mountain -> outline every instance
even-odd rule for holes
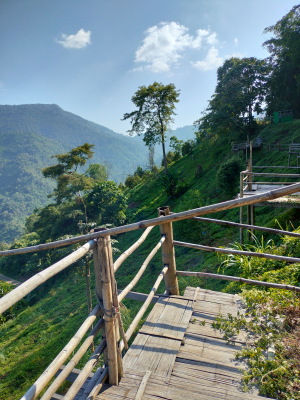
[[[86,120],[78,116],[63,110],[57,105],[36,104],[15,106],[7,105],[0,105],[0,242],[11,242],[23,232],[26,217],[32,213],[34,209],[44,206],[49,202],[47,195],[53,190],[54,182],[42,176],[41,169],[53,163],[52,155],[66,152],[77,146],[87,142],[95,145],[95,153],[90,163],[106,163],[111,166],[111,172],[109,178],[118,182],[125,179],[127,175],[133,171],[133,164],[140,165],[146,164],[147,156],[147,149],[143,143],[136,142],[133,138],[116,133],[109,129]]]
[[[66,111],[54,104],[50,105],[46,104],[29,104],[27,105],[0,105],[0,133],[33,132],[41,135],[46,138],[51,139],[62,146],[60,152],[71,150],[71,149],[86,142],[95,145],[95,153],[91,162],[96,163],[102,163],[106,162],[111,165],[111,174],[110,178],[118,182],[122,181],[133,170],[133,164],[141,165],[146,163],[147,157],[147,149],[143,143],[138,143],[130,137],[115,132],[105,127],[86,120],[76,115]]]
[[[47,195],[54,189],[54,182],[49,179],[44,179],[40,170],[49,164],[51,155],[56,154],[62,150],[60,144],[52,139],[48,139],[37,133],[16,132],[18,133],[0,133],[0,241],[10,242],[21,234],[23,230],[26,216],[30,215],[34,209],[44,205],[48,202]]]

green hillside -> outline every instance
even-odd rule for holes
[[[79,326],[86,314],[85,282],[82,273],[82,266],[76,266],[72,273],[65,272],[27,297],[29,306],[15,318],[0,327],[1,346],[0,353],[0,370],[3,377],[0,382],[0,392],[8,399],[14,399],[21,395],[44,369],[53,357],[64,345]],[[221,164],[232,157],[230,146],[231,138],[215,135],[202,140],[189,155],[170,165],[170,172],[179,173],[183,175],[176,199],[168,199],[158,176],[148,175],[134,188],[128,191],[127,223],[157,216],[157,207],[167,205],[175,212],[223,201],[229,198],[216,184],[216,174]],[[195,221],[181,221],[173,224],[175,239],[208,245],[225,246],[238,239],[238,229],[200,223]],[[176,251],[177,270],[217,272],[222,260],[214,254],[178,247]],[[159,240],[159,230],[156,226],[147,239],[132,256],[127,259],[117,273],[118,288],[122,288],[131,280],[152,248]],[[256,207],[256,224],[277,228],[276,218],[284,228],[291,221],[296,229],[300,224],[300,213],[298,209],[288,210],[282,208]],[[271,125],[261,130],[260,135],[264,141],[287,143],[300,141],[300,120],[275,126]],[[228,285],[228,282],[218,280],[179,278],[181,294],[187,285],[195,285],[214,290],[240,291],[239,286]],[[161,256],[158,252],[134,290],[148,293],[161,269]],[[266,149],[254,151],[254,164],[287,165],[287,152],[270,152]],[[7,259],[0,259],[0,272],[6,273],[17,279],[23,271],[17,270],[22,263],[15,257],[13,264]],[[117,236],[118,242],[115,246],[123,253],[141,234],[140,230]],[[239,221],[238,209],[212,214],[210,217],[234,221]],[[123,302],[128,308],[125,318],[125,325],[133,318],[140,303],[126,300]],[[284,251],[299,257],[300,251],[293,241],[292,248],[287,246]],[[272,237],[279,246],[282,242],[280,236]],[[288,279],[294,279],[293,284],[299,284],[295,274]],[[202,166],[201,172],[195,176],[198,164]],[[264,274],[264,280],[277,278],[273,273],[273,278]],[[27,259],[34,257],[38,262],[38,255],[27,255]],[[158,292],[164,291],[163,283]],[[233,275],[239,272],[232,270]]]
[[[20,132],[18,133],[0,133],[0,223],[0,242],[11,242],[22,234],[24,228],[25,218],[32,213],[35,208],[39,208],[45,205],[49,200],[46,196],[54,189],[54,183],[50,180],[44,179],[40,170],[51,163],[51,156],[62,150],[60,145],[52,139],[46,138],[37,133]]]
[[[69,112],[65,111],[55,104],[50,105],[46,104],[28,104],[24,105],[0,105],[0,133],[21,132],[33,132],[41,135],[46,138],[54,140],[64,148],[69,150],[86,142],[95,145],[95,154],[93,158],[93,163],[104,163],[105,161],[111,164],[111,174],[110,178],[117,182],[124,180],[125,175],[132,172],[133,164],[145,164],[147,160],[147,149],[143,143],[137,143],[130,137],[119,134],[105,127],[89,121]]]

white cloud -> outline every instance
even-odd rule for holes
[[[209,34],[211,33],[207,30],[198,29],[195,37],[188,34],[188,28],[175,22],[168,23],[164,22],[148,29],[146,32],[147,35],[143,41],[142,45],[138,48],[135,54],[135,62],[142,62],[147,63],[145,68],[149,69],[153,72],[166,72],[170,70],[171,64],[176,64],[181,57],[182,57],[180,53],[189,48],[195,49],[200,48],[204,38],[212,40],[216,35],[215,33]]]
[[[234,40],[234,45],[237,46],[238,46],[238,40],[236,37]]]
[[[222,65],[224,60],[223,58],[218,56],[218,49],[216,49],[213,45],[209,50],[205,60],[202,61],[192,62],[192,65],[196,68],[200,70],[206,71],[211,70],[217,68]]]
[[[213,45],[218,43],[218,39],[216,38],[217,34],[215,32],[211,34],[207,37],[207,42],[209,45]]]
[[[91,33],[91,31],[84,31],[84,29],[80,29],[75,35],[71,35],[67,36],[66,34],[62,34],[62,40],[55,40],[59,43],[64,47],[67,48],[74,48],[78,49],[86,47],[87,45],[91,43],[90,39]]]

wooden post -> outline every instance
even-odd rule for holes
[[[107,348],[109,383],[112,385],[118,385],[118,362],[117,349],[116,330],[115,326],[116,320],[114,312],[112,284],[111,273],[113,270],[111,244],[110,236],[98,238],[98,253],[100,265],[103,305],[106,336]]]
[[[95,288],[96,296],[98,301],[103,303],[102,287],[101,274],[101,268],[99,256],[99,250],[100,244],[97,238],[95,240],[97,243],[97,247],[96,245],[93,249],[93,258],[95,277]],[[107,347],[106,347],[103,352],[104,362],[105,365],[108,365],[108,360]],[[101,329],[101,335],[103,340],[107,339],[106,338],[106,335],[105,324]],[[96,228],[91,231],[92,233],[95,232],[102,230],[102,228]],[[104,314],[102,310],[101,312],[101,316],[105,315]]]
[[[115,316],[120,318],[115,318],[114,323],[115,321],[114,329],[115,327],[115,334],[117,346],[116,348],[117,352],[118,375],[118,380],[120,381],[123,375],[122,352],[121,354],[120,345],[120,334],[119,329],[123,328],[120,314]],[[110,244],[108,248],[109,252],[109,256],[110,262],[109,261],[110,269],[110,275],[111,283],[112,297],[113,305],[119,314],[119,305],[118,299],[117,284],[115,279],[114,270],[113,256],[112,251],[112,247]],[[110,237],[109,235],[109,239],[110,241]]]
[[[244,183],[243,181],[244,175],[241,171],[240,176],[240,198],[243,198],[243,187]],[[242,225],[243,221],[243,207],[240,207],[240,222]],[[240,244],[243,244],[243,229],[241,226],[240,231]]]
[[[179,295],[179,290],[177,277],[176,272],[175,252],[173,242],[173,234],[172,223],[166,223],[161,225],[160,226],[160,231],[161,235],[165,235],[166,239],[162,245],[162,256],[163,266],[168,264],[168,270],[164,277],[166,290],[166,294],[173,295]],[[170,208],[167,206],[158,208],[158,216],[166,215],[170,215]]]
[[[250,225],[251,225],[251,207],[249,204],[247,207],[247,224]],[[248,241],[250,241],[250,236],[251,236],[249,231],[248,229],[247,234]]]

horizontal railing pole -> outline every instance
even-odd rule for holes
[[[292,166],[288,167],[290,166],[252,166],[252,168],[273,168],[288,169],[299,169],[298,167]]]
[[[288,185],[295,184],[295,182],[265,182],[253,181],[255,182],[251,182],[251,184],[264,185]],[[248,184],[250,182],[244,182]]]
[[[241,228],[254,230],[283,235],[300,238],[300,234],[298,233],[281,230],[270,228],[263,227],[252,225],[237,223],[233,222],[214,219],[212,219],[201,217],[193,217],[192,220],[194,220],[202,222],[207,222],[233,227],[237,227]]]
[[[1,314],[11,307],[14,304],[23,298],[34,289],[42,284],[52,277],[66,268],[75,262],[89,252],[96,244],[94,240],[92,240],[87,243],[72,253],[56,263],[49,267],[36,274],[23,283],[7,294],[0,299],[0,314]]]
[[[63,349],[55,358],[47,368],[42,374],[30,388],[20,400],[31,400],[35,399],[45,386],[51,379],[59,369],[73,351],[78,345],[96,318],[100,313],[101,310],[99,305],[97,305],[90,314],[75,334],[68,343]]]
[[[103,351],[106,346],[106,340],[104,339],[97,347],[90,358],[89,359],[76,379],[67,392],[64,397],[64,400],[73,400],[76,395],[86,380],[88,376],[93,369],[97,364]]]
[[[265,176],[282,177],[300,177],[300,174],[290,174],[274,173],[264,173],[252,172],[248,172],[248,175],[257,176]]]
[[[142,244],[150,232],[154,227],[155,226],[150,226],[152,227],[148,227],[138,240],[129,248],[123,253],[119,257],[114,263],[114,271],[116,272],[120,266],[125,260],[129,256]]]
[[[162,270],[149,294],[147,299],[139,311],[129,327],[125,335],[126,337],[127,342],[128,342],[134,332],[140,321],[147,309],[152,300],[152,299],[160,284],[164,276],[168,269],[168,266],[164,266],[163,270]],[[120,344],[120,350],[122,351],[124,347],[124,341],[122,340]]]
[[[165,236],[163,236],[159,242],[153,249],[148,256],[138,272],[135,276],[133,280],[122,290],[120,294],[118,294],[118,302],[120,303],[126,296],[136,284],[141,277],[152,258],[153,258],[159,249],[161,248],[162,244],[165,240]]]
[[[60,241],[60,246],[67,245],[106,236],[115,235],[139,229],[144,229],[149,227],[163,224],[169,222],[174,222],[190,218],[196,216],[208,214],[257,203],[274,199],[295,193],[300,191],[300,182],[292,185],[256,195],[245,197],[211,205],[186,211],[181,212],[163,217],[160,217],[138,222],[109,229],[104,231],[96,232],[85,235],[79,236],[75,238],[67,239],[65,241]],[[16,254],[22,254],[32,252],[33,246],[21,249],[15,249],[19,251],[17,252],[14,250],[8,250],[0,252],[0,257]],[[53,244],[53,248],[57,242],[48,243],[48,245]],[[35,248],[34,252],[39,250]]]
[[[292,263],[300,263],[300,258],[281,256],[271,254],[267,253],[263,253],[247,251],[243,251],[231,249],[227,249],[207,246],[189,243],[177,241],[173,241],[174,245],[175,245],[183,247],[187,247],[205,251],[221,253],[226,254],[238,255],[255,257],[271,259]]]
[[[95,338],[104,324],[103,317],[97,323],[89,335],[75,354],[72,358],[56,378],[44,394],[40,400],[50,400],[53,395],[65,380],[77,364],[94,341]],[[46,383],[45,381],[45,385],[48,383],[51,378],[51,376]]]
[[[200,272],[182,271],[177,271],[177,275],[180,276],[193,276],[210,278],[217,279],[233,281],[238,282],[245,284],[251,284],[261,286],[274,288],[293,291],[298,292],[300,292],[300,287],[293,286],[291,285],[279,284],[261,281],[253,280],[238,277],[216,274]]]

